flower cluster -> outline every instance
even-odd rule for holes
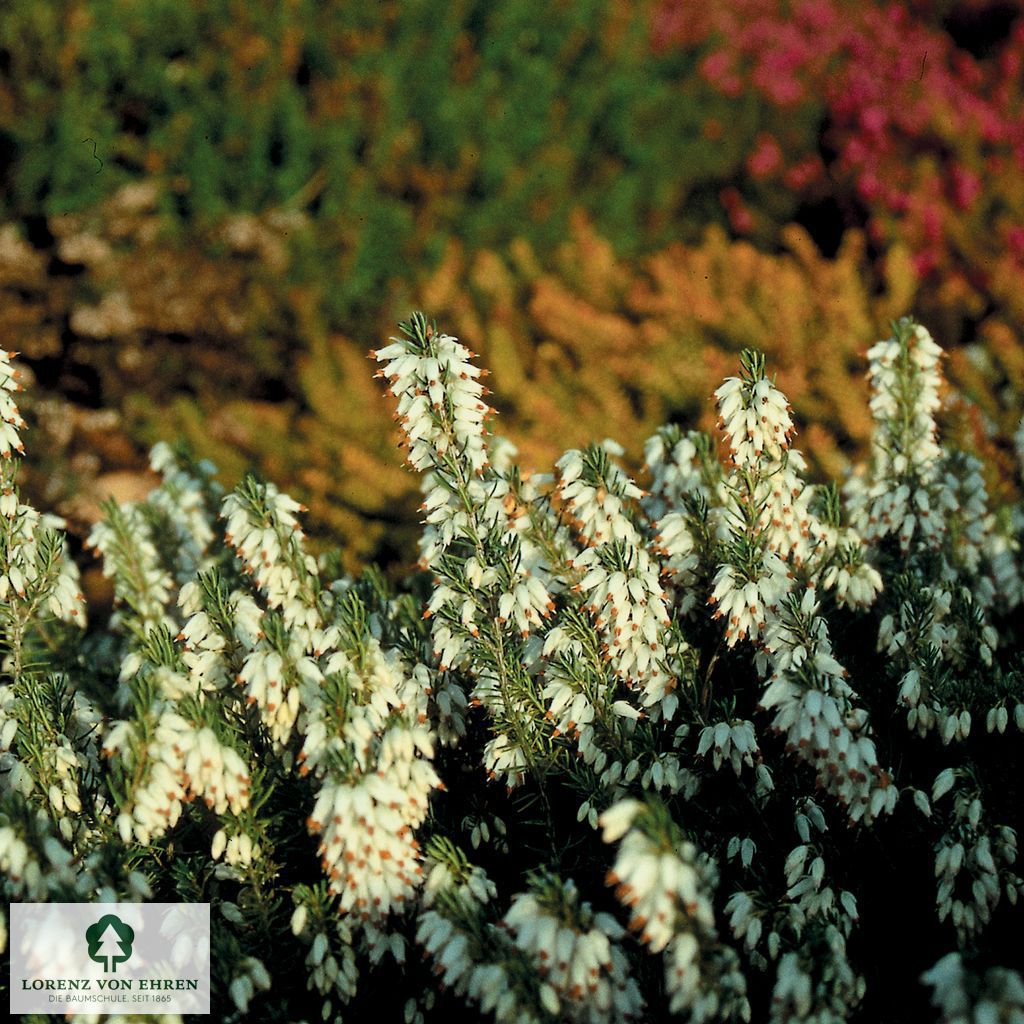
[[[304,551],[296,514],[301,506],[269,486],[250,482],[246,489],[225,499],[223,515],[247,573],[251,573],[267,606],[262,615],[257,604],[249,605],[250,624],[233,637],[244,658],[237,680],[288,760],[287,744],[295,727],[303,737],[295,760],[300,774],[316,781],[317,795],[306,825],[319,839],[318,851],[338,912],[355,914],[371,943],[381,943],[380,924],[413,895],[422,871],[416,830],[426,818],[429,795],[441,782],[432,766],[433,740],[427,721],[430,675],[422,664],[412,670],[395,650],[385,648],[369,630],[363,598],[341,586],[334,594],[324,591],[315,561]],[[203,629],[213,616],[222,619],[243,599],[208,590]]]
[[[1017,834],[1011,826],[994,826],[987,822],[980,794],[969,773],[947,768],[936,778],[932,788],[932,805],[936,804],[955,786],[949,825],[936,847],[935,874],[938,884],[936,900],[940,920],[950,919],[962,940],[972,937],[988,923],[1003,894],[1015,904],[1020,896],[1024,896],[1024,882],[1009,870],[1017,858]]]
[[[938,546],[948,509],[940,507],[939,469],[941,452],[937,438],[936,413],[939,407],[941,380],[939,365],[942,352],[924,327],[905,320],[896,325],[894,336],[870,348],[871,411],[875,422],[873,481],[863,494],[853,491],[856,500],[854,522],[868,543],[876,543],[886,536],[896,536],[903,552],[909,549],[912,541],[926,547]]]
[[[24,448],[18,431],[26,426],[12,394],[21,390],[20,377],[22,373],[11,364],[17,353],[0,350],[0,422],[0,458],[10,458],[12,450],[24,455]]]
[[[799,510],[794,517],[792,503],[800,499],[804,489],[790,467],[790,441],[794,428],[786,399],[765,375],[763,357],[745,352],[742,377],[730,378],[716,391],[720,421],[730,453],[733,468],[723,483],[727,500],[719,530],[729,539],[714,577],[710,602],[715,608],[714,616],[725,620],[725,635],[730,646],[745,638],[757,641],[765,629],[770,615],[775,614],[790,585],[792,574],[786,558],[798,548],[799,538],[808,535],[807,515]],[[797,538],[791,535],[795,522]]]
[[[485,754],[489,770],[512,785],[521,782],[532,760],[517,738],[523,735],[525,722],[535,715],[531,699],[536,687],[526,672],[528,655],[516,653],[552,612],[548,576],[540,550],[521,536],[529,518],[523,507],[529,499],[501,467],[510,452],[491,452],[483,426],[493,411],[481,400],[485,391],[470,351],[417,316],[402,326],[404,338],[370,355],[384,366],[377,374],[389,380],[389,393],[398,398],[397,416],[412,466],[425,472],[426,495],[422,507],[428,527],[421,552],[421,565],[435,572],[435,588],[423,616],[432,619],[433,646],[442,674],[452,668],[467,669],[477,680],[471,697],[509,725],[492,739]],[[507,626],[512,625],[519,639],[510,639]]]
[[[438,333],[424,324],[422,340],[430,345],[429,351],[418,352],[399,340],[370,354],[372,358],[383,364],[377,375],[388,380],[388,392],[398,399],[397,418],[400,422],[410,465],[420,471],[430,470],[436,457],[450,455],[466,460],[474,473],[481,474],[489,462],[483,428],[485,421],[494,412],[481,400],[487,391],[480,382],[483,372],[471,362],[476,355],[451,336]],[[415,343],[419,340],[414,329],[406,336]]]
[[[736,775],[740,775],[743,764],[752,767],[756,758],[761,758],[752,722],[746,721],[726,722],[722,721],[706,727],[702,730],[696,756],[701,757],[710,753],[713,765],[716,771],[725,763],[730,763]]]
[[[763,373],[763,361],[750,360],[745,368],[745,377],[729,377],[715,392],[719,413],[719,423],[725,434],[733,461],[738,468],[754,467],[761,459],[781,461],[795,429],[791,415],[791,408],[786,398]]]
[[[575,884],[544,871],[529,878],[529,890],[514,897],[506,914],[496,921],[491,915],[498,890],[480,869],[470,866],[458,849],[436,844],[417,938],[443,974],[444,981],[494,1015],[497,1021],[523,1023],[559,1020],[588,1024],[612,1024],[643,1019],[644,1006],[637,984],[629,975],[628,959],[620,944],[626,933],[611,915],[596,912],[580,899]]]
[[[160,627],[173,628],[176,622],[168,613],[173,582],[157,546],[153,523],[147,519],[144,506],[137,504],[108,505],[106,517],[95,524],[85,543],[103,557],[103,573],[114,580],[115,601],[125,609],[119,616],[134,624],[139,635],[143,638],[149,629]]]
[[[266,991],[270,988],[272,983],[270,974],[260,959],[250,956],[241,960],[237,966],[237,972],[230,983],[228,990],[230,997],[238,1011],[244,1014],[248,1011],[250,1004],[257,991]]]
[[[421,870],[419,845],[414,832],[426,818],[429,797],[440,781],[432,765],[433,747],[431,732],[417,723],[426,717],[426,694],[422,674],[406,675],[397,657],[387,657],[372,641],[367,652],[369,665],[359,674],[341,652],[329,661],[330,674],[344,673],[355,699],[350,704],[350,717],[339,736],[331,737],[327,731],[328,720],[311,721],[300,758],[315,771],[328,763],[332,750],[344,751],[357,771],[339,776],[328,769],[308,823],[311,830],[321,835],[320,850],[331,891],[338,895],[340,911],[354,911],[364,921],[380,921],[413,896]]]
[[[784,892],[779,896],[770,892],[767,884],[755,891],[735,891],[726,905],[733,934],[752,954],[777,963],[772,1000],[772,1020],[803,1019],[845,1021],[861,1001],[865,991],[865,979],[857,973],[847,954],[847,941],[858,920],[856,897],[847,889],[837,893],[826,868],[825,849],[826,821],[819,806],[808,800],[794,818],[800,843],[790,851],[783,864]]]
[[[469,865],[461,851],[438,842],[433,851],[432,865],[426,884],[416,939],[436,965],[442,984],[476,1005],[485,1013],[493,1013],[498,1024],[536,1024],[558,1011],[559,1004],[554,990],[537,984],[535,972],[507,935],[492,922],[490,906],[497,897],[497,889],[482,869]]]
[[[168,707],[159,713],[143,732],[130,720],[117,722],[104,737],[102,751],[108,758],[118,754],[121,765],[133,773],[136,781],[117,818],[117,827],[124,842],[134,840],[145,845],[161,836],[179,821],[184,803],[198,797],[219,816],[228,813],[237,816],[248,806],[250,779],[248,766],[231,746],[222,745],[211,727],[199,727]]]
[[[866,712],[855,704],[857,696],[845,679],[848,674],[834,656],[825,621],[820,615],[814,588],[808,586],[799,602],[791,597],[774,623],[765,648],[772,673],[759,706],[776,711],[772,727],[786,737],[788,750],[813,765],[819,786],[831,792],[849,811],[850,820],[870,822],[881,813],[892,813],[899,793],[888,772],[880,767]]]
[[[980,977],[964,963],[964,958],[958,951],[946,955],[922,975],[922,981],[933,989],[932,1004],[940,1010],[940,1024],[981,1024],[985,1021],[1003,1021],[1014,1022],[1024,1019],[1024,979],[1018,971],[1004,967],[991,967]]]
[[[998,687],[982,686],[992,697],[984,704],[976,703],[955,677],[969,661],[992,667],[999,638],[992,618],[1012,611],[1021,601],[1012,511],[1000,520],[991,512],[978,461],[967,453],[948,451],[939,443],[937,419],[942,383],[939,367],[941,352],[923,327],[905,318],[894,325],[893,336],[871,348],[872,412],[875,420],[874,455],[867,472],[851,477],[846,489],[854,526],[867,542],[868,558],[894,575],[894,583],[880,602],[883,612],[878,631],[878,646],[899,670],[898,700],[907,710],[907,726],[922,735],[934,729],[946,743],[964,741],[970,734],[972,713],[996,711],[1008,698]]]
[[[268,608],[280,611],[287,626],[296,626],[310,632],[317,627],[318,621],[309,587],[314,568],[301,548],[302,532],[296,515],[304,507],[271,484],[260,485],[250,480],[247,486],[229,494],[223,501],[222,515],[225,521],[225,538],[265,597]]]
[[[571,880],[564,882],[553,876],[541,876],[532,880],[531,890],[516,897],[499,924],[513,936],[516,946],[538,965],[539,974],[545,980],[542,995],[560,1017],[568,1021],[625,1021],[642,1019],[643,1004],[637,984],[630,975],[628,961],[620,945],[626,932],[610,914],[594,912],[588,903],[580,901],[576,886]],[[554,992],[554,999],[547,992],[547,986]]]
[[[581,594],[603,638],[603,653],[613,672],[632,687],[641,691],[640,702],[646,709],[656,705],[665,718],[671,718],[678,703],[664,645],[664,631],[670,623],[666,595],[659,581],[659,568],[625,509],[629,502],[642,498],[642,492],[611,460],[608,445],[591,447],[587,452],[570,451],[558,462],[559,475],[555,498],[563,503],[572,525],[587,548],[571,560],[571,568],[581,575],[574,589]]]
[[[224,495],[210,467],[162,445],[152,455],[161,482],[147,499],[109,508],[91,536],[118,601],[110,620],[85,632],[75,570],[60,530],[17,497],[13,457],[0,461],[6,488],[0,510],[0,866],[8,899],[147,898],[152,889],[217,904],[212,940],[219,1012],[233,1018],[332,1019],[384,1010],[419,1024],[466,1004],[503,1024],[610,1024],[675,1015],[694,1021],[836,1022],[876,1014],[886,993],[925,970],[948,1020],[1013,1004],[1018,979],[993,960],[1024,890],[1015,870],[1021,815],[1012,780],[1024,721],[1024,676],[1019,669],[1022,510],[984,489],[978,460],[941,443],[937,352],[924,330],[905,320],[870,355],[877,454],[841,489],[808,482],[788,401],[753,351],[717,393],[725,460],[710,435],[665,426],[645,444],[648,490],[627,472],[625,451],[610,440],[567,452],[547,474],[520,470],[510,444],[488,435],[482,376],[468,349],[416,316],[378,357],[412,461],[424,477],[422,572],[397,591],[374,569],[354,577],[304,538],[299,502],[252,476]],[[864,955],[886,937],[879,877],[894,872],[904,918],[919,929],[905,959]],[[396,964],[407,984],[381,984]]]
[[[665,982],[673,1012],[688,1011],[693,1020],[750,1020],[750,1007],[746,997],[746,983],[734,951],[718,943],[711,898],[715,879],[707,864],[700,864],[695,846],[682,838],[663,806],[627,800],[610,807],[602,819],[604,842],[621,841],[616,861],[607,879],[632,915],[629,927],[640,934],[640,941],[654,953],[665,953]]]
[[[4,604],[5,627],[17,647],[22,640],[14,638],[43,605],[50,616],[67,621],[75,620],[84,627],[84,599],[80,591],[78,567],[68,555],[62,535],[63,521],[54,515],[40,513],[30,505],[23,503],[16,483],[17,461],[11,453],[24,454],[19,432],[25,425],[13,395],[21,390],[20,373],[10,362],[17,355],[0,349],[0,529],[4,541],[0,549],[0,599]]]

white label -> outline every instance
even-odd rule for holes
[[[208,1014],[210,1001],[210,904],[169,903],[11,903],[10,908],[10,1009],[12,1013]]]

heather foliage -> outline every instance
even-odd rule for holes
[[[892,317],[912,309],[949,351],[949,376],[973,405],[943,410],[951,437],[982,453],[989,487],[1012,484],[1008,436],[1020,418],[1024,376],[1021,270],[1021,5],[977,0],[924,4],[774,3],[604,0],[570,3],[293,3],[272,9],[228,1],[81,0],[50,5],[10,0],[0,13],[0,333],[37,374],[50,460],[25,477],[28,492],[60,508],[75,535],[89,532],[102,494],[145,495],[144,449],[183,434],[232,481],[254,467],[309,504],[312,540],[343,544],[348,565],[397,559],[416,535],[410,480],[395,467],[355,337],[377,336],[409,306],[430,307],[482,353],[496,375],[505,428],[530,465],[555,460],[555,437],[579,447],[602,431],[624,439],[631,468],[639,466],[639,440],[666,419],[708,429],[706,397],[747,345],[764,349],[806,427],[801,440],[813,479],[835,476],[864,454],[870,433],[860,353]]]
[[[853,5],[837,0],[800,0],[796,2],[705,4],[688,0],[662,0],[653,23],[657,48],[699,54],[701,76],[726,97],[758,97],[763,105],[759,133],[746,155],[744,180],[721,194],[732,223],[741,233],[768,239],[790,213],[780,195],[844,222],[861,223],[880,252],[899,242],[912,252],[915,269],[933,288],[932,302],[945,308],[945,316],[960,323],[988,314],[992,305],[1020,321],[1019,277],[1024,264],[1024,77],[1024,25],[1018,3],[903,4],[879,0]]]
[[[309,553],[299,502],[254,476],[224,494],[211,465],[159,444],[151,455],[159,486],[141,502],[109,505],[88,539],[118,597],[111,620],[86,626],[76,567],[57,523],[23,503],[16,478],[23,429],[11,356],[0,358],[2,631],[0,857],[7,899],[203,899],[214,903],[215,1011],[225,1019],[357,1019],[386,1012],[409,1022],[448,1019],[465,1007],[500,1022],[926,1019],[929,999],[943,1021],[1015,1020],[1024,1010],[1024,983],[1007,953],[1018,928],[1019,751],[1024,722],[1020,621],[1024,509],[987,496],[977,459],[944,441],[935,418],[944,397],[940,350],[923,326],[904,318],[868,352],[872,455],[840,487],[809,484],[791,407],[763,355],[748,348],[715,393],[715,433],[659,427],[644,445],[644,479],[630,478],[611,439],[568,450],[544,473],[520,466],[511,443],[492,433],[487,373],[467,347],[417,314],[373,357],[393,402],[407,461],[422,479],[420,572],[395,594],[375,571],[347,576],[335,556]]]
[[[98,514],[97,492],[136,467],[124,433],[148,440],[183,436],[231,481],[253,466],[310,505],[310,534],[343,543],[349,558],[389,560],[410,547],[416,534],[415,481],[394,462],[389,422],[379,416],[379,398],[351,335],[330,330],[319,316],[314,289],[281,288],[280,277],[288,272],[287,232],[310,228],[304,217],[233,217],[215,234],[230,256],[219,261],[176,249],[160,239],[154,189],[132,188],[118,194],[98,217],[55,218],[53,256],[70,267],[58,281],[47,277],[45,257],[9,233],[0,234],[0,325],[32,364],[47,367],[63,359],[62,390],[72,398],[97,379],[105,408],[101,413],[67,401],[40,405],[48,457],[29,466],[32,493],[45,493],[77,530],[87,531]],[[706,398],[745,346],[763,347],[805,426],[804,443],[812,474],[834,476],[866,448],[871,431],[861,356],[879,327],[912,303],[918,286],[906,253],[894,250],[880,288],[870,288],[863,240],[852,232],[834,260],[821,257],[806,232],[793,226],[784,233],[785,251],[771,256],[714,228],[696,245],[675,244],[639,263],[621,258],[588,220],[577,216],[547,269],[525,240],[505,251],[473,252],[456,243],[409,293],[477,346],[496,377],[504,429],[530,465],[545,465],[560,457],[559,444],[582,446],[601,432],[622,438],[633,465],[640,465],[642,439],[668,418],[710,428],[715,418]],[[969,437],[996,475],[1008,480],[1005,452],[977,429]],[[955,369],[968,366],[971,397],[989,397],[994,379],[964,359]],[[1024,369],[1012,344],[1002,346],[1001,371],[1024,388]],[[1006,410],[989,402],[985,416],[1005,423]]]
[[[476,0],[441,5],[425,0],[364,6],[307,1],[271,8],[225,0],[165,0],[141,5],[125,0],[83,0],[47,7],[16,0],[0,11],[0,31],[9,59],[0,74],[0,121],[8,153],[6,213],[18,217],[92,210],[121,186],[145,176],[159,185],[161,205],[172,225],[215,223],[227,213],[279,209],[312,211],[320,230],[303,240],[306,274],[315,259],[329,266],[327,303],[340,319],[375,303],[392,277],[407,278],[454,233],[476,246],[506,243],[520,230],[548,246],[558,239],[572,206],[582,203],[621,243],[634,247],[649,236],[646,224],[656,218],[665,238],[667,217],[692,192],[740,167],[742,145],[704,147],[692,107],[677,100],[684,81],[701,88],[694,59],[650,56],[647,2],[550,4],[535,0],[499,6]],[[732,104],[704,86],[701,108],[724,115]]]

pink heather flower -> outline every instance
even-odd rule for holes
[[[1015,226],[1008,231],[1006,237],[1006,244],[1013,254],[1018,258],[1024,258],[1024,226]]]
[[[756,178],[766,177],[776,172],[782,164],[782,151],[776,139],[769,134],[763,133],[758,137],[756,148],[748,157],[747,164],[750,173]]]
[[[951,180],[954,200],[959,209],[966,210],[971,206],[981,193],[982,187],[981,182],[977,175],[965,168],[956,165],[951,172]]]
[[[732,61],[728,53],[722,49],[706,57],[701,65],[701,73],[709,83],[719,85],[731,72]]]

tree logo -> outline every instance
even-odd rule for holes
[[[131,957],[135,934],[132,928],[115,915],[107,914],[101,918],[87,929],[85,935],[88,945],[88,956],[94,961],[103,965],[106,972],[116,972],[116,964],[125,962]]]

